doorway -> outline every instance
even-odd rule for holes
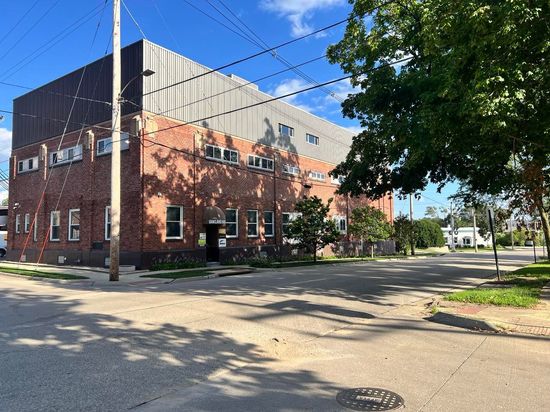
[[[219,262],[219,229],[218,225],[208,224],[210,225],[206,225],[206,256],[208,262]]]

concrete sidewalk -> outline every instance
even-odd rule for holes
[[[18,263],[3,261],[0,264],[0,275],[13,276],[34,280],[50,282],[65,283],[81,286],[144,286],[212,278],[248,273],[254,270],[247,266],[215,267],[202,267],[186,269],[178,269],[154,271],[142,270],[137,270],[119,273],[119,282],[113,282],[109,281],[109,273],[108,269],[92,267],[70,266],[60,266],[30,263]],[[81,279],[67,280],[38,277],[33,277],[2,272],[1,266],[8,268],[30,270],[47,273],[72,275],[85,277],[88,279]],[[160,274],[201,270],[204,269],[211,273],[204,276],[200,276],[176,279],[143,277],[145,275]]]
[[[456,323],[456,326],[460,326],[467,325],[469,320],[474,321],[470,323],[472,329],[481,329],[514,333],[522,333],[535,335],[550,336],[550,284],[547,284],[542,290],[540,302],[535,308],[521,308],[453,302],[440,300],[437,304],[438,311],[451,316],[444,317],[435,315],[433,320],[440,319],[444,319],[447,324]]]

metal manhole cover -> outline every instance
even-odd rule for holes
[[[360,411],[383,411],[395,409],[404,406],[404,401],[402,397],[395,393],[384,389],[376,388],[357,388],[340,391],[335,398],[339,404],[349,409]]]

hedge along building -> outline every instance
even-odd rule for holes
[[[392,196],[373,201],[334,195],[339,183],[327,174],[345,157],[353,136],[347,130],[282,101],[265,102],[273,98],[237,77],[213,71],[182,56],[144,40],[122,49],[122,84],[124,89],[122,111],[122,188],[121,263],[145,267],[158,260],[188,258],[225,261],[260,254],[274,255],[290,253],[284,237],[285,227],[292,218],[295,202],[305,196],[317,195],[325,200],[333,198],[331,213],[341,229],[343,242],[349,241],[347,230],[348,216],[356,205],[372,204],[385,212],[389,220],[393,219]],[[104,265],[109,253],[110,214],[110,104],[112,81],[112,57],[108,56],[15,99],[14,112],[33,116],[14,115],[10,184],[10,258],[51,263]],[[150,69],[155,73],[147,77],[139,75]]]

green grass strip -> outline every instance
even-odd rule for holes
[[[5,267],[0,266],[0,272],[15,274],[32,277],[48,278],[53,279],[71,280],[86,279],[90,279],[84,276],[74,275],[62,273],[55,273],[38,271]]]

